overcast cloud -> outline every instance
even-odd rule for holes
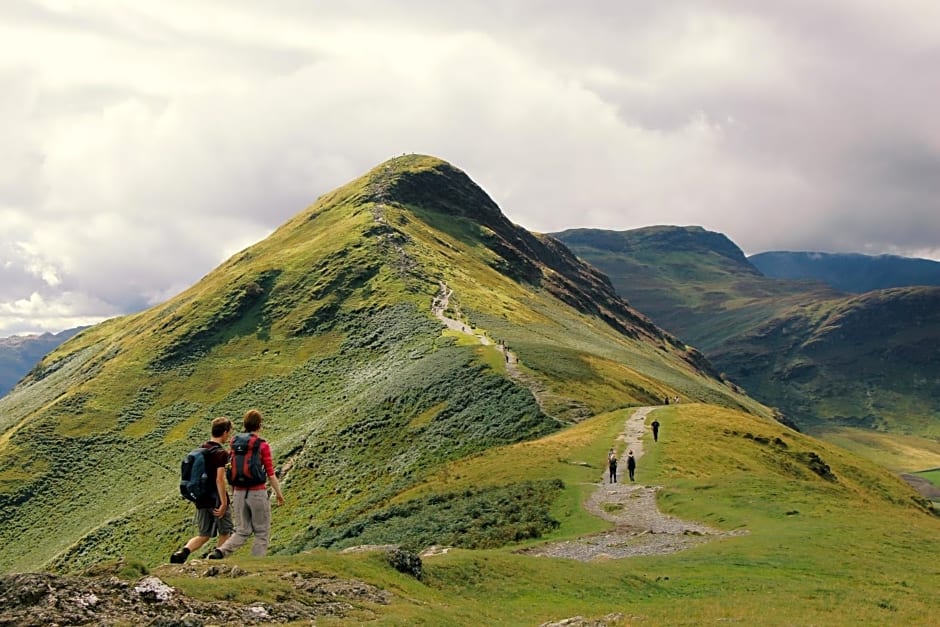
[[[659,224],[696,225],[724,233],[750,254],[770,250],[889,253],[940,259],[940,4],[934,0],[843,0],[782,2],[502,1],[203,2],[196,0],[68,2],[9,0],[0,7],[0,335],[66,329],[157,304],[191,285],[231,254],[263,238],[318,197],[390,157],[406,152],[433,154],[461,168],[489,193],[513,222],[540,233],[584,226],[620,230]]]

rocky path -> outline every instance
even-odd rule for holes
[[[618,460],[618,473],[622,482],[610,483],[606,470],[601,479],[601,483],[585,503],[585,507],[589,512],[613,523],[614,527],[608,531],[567,541],[553,543],[526,550],[527,554],[589,561],[601,558],[618,558],[675,552],[720,537],[739,535],[743,532],[722,532],[698,523],[686,521],[662,514],[656,506],[656,494],[660,487],[642,484],[643,470],[643,437],[646,417],[657,407],[645,407],[635,410],[627,420],[624,431],[617,439],[624,443],[622,453]],[[626,467],[626,459],[628,450],[632,450],[637,461],[636,482],[630,483]]]
[[[507,373],[511,379],[530,390],[544,414],[558,420],[556,409],[561,409],[569,419],[579,419],[588,417],[591,413],[589,409],[581,403],[553,394],[537,379],[522,368],[518,356],[505,343],[491,340],[485,333],[477,331],[464,322],[445,315],[454,291],[441,280],[439,291],[432,302],[432,313],[450,329],[472,336],[482,345],[493,345],[503,354]]]

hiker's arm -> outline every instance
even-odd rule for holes
[[[284,505],[284,499],[278,479],[274,474],[269,475],[269,480],[271,485],[275,492],[277,501],[279,505]]]
[[[220,501],[220,505],[213,512],[216,517],[220,517],[223,516],[228,506],[228,498],[225,481],[225,468],[220,466],[217,470],[216,479],[216,488]]]
[[[283,506],[284,499],[278,479],[274,468],[272,454],[268,442],[263,442],[260,449],[263,464],[270,483],[275,492],[278,504]]]

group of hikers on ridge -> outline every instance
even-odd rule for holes
[[[267,488],[268,481],[280,506],[285,500],[274,468],[270,445],[259,436],[263,420],[261,413],[256,409],[250,409],[243,416],[243,432],[232,437],[233,425],[228,417],[216,417],[211,424],[211,438],[183,459],[180,488],[182,496],[194,502],[196,509],[194,523],[198,533],[170,557],[170,563],[182,564],[213,537],[217,537],[217,547],[206,556],[210,559],[223,559],[245,544],[250,536],[255,535],[250,554],[260,557],[266,554],[270,535],[271,509]],[[233,496],[229,495],[225,482],[232,486]]]
[[[609,483],[618,483],[618,478],[617,472],[618,464],[617,453],[613,447],[611,447],[607,456]],[[629,478],[631,482],[635,481],[636,460],[632,450],[628,450],[627,467]],[[652,431],[654,442],[658,441],[660,423],[654,419],[651,424]]]

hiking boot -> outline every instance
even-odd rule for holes
[[[181,564],[185,562],[190,554],[190,550],[185,547],[173,553],[170,558],[170,562],[174,564]]]
[[[224,558],[224,554],[218,549],[214,549],[208,556],[208,559],[214,559],[212,560],[222,559]]]

